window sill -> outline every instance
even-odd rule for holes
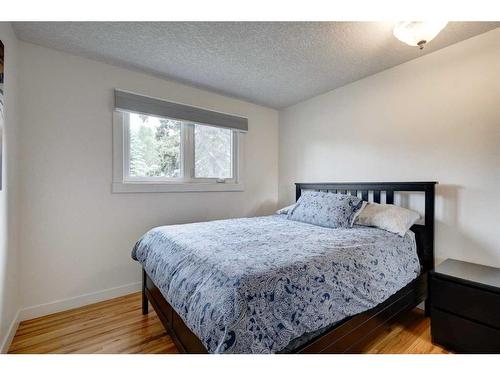
[[[127,182],[114,182],[112,185],[112,193],[156,193],[179,192],[221,192],[244,191],[244,185],[241,183],[169,183]]]

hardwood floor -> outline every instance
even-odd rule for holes
[[[179,353],[151,307],[148,316],[143,316],[141,312],[141,293],[133,294],[71,310],[21,322],[8,353]],[[392,324],[384,333],[373,339],[363,350],[367,353],[447,353],[444,349],[432,344],[430,338],[429,319],[424,316],[421,310],[416,309],[407,313]]]
[[[445,354],[450,352],[439,346],[435,345],[431,342],[430,327],[430,318],[424,316],[424,312],[420,309],[415,309],[404,314],[391,324],[384,332],[380,334],[364,347],[363,352],[371,354]]]
[[[71,310],[21,322],[9,350],[9,353],[178,353],[171,339],[166,333],[157,316],[151,308],[147,316],[142,315],[141,308],[141,293],[134,294]]]

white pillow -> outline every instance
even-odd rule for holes
[[[296,206],[296,202],[295,204],[290,205],[282,208],[276,211],[275,213],[279,215],[286,215]]]
[[[420,214],[415,211],[389,204],[368,203],[356,218],[355,224],[376,227],[399,235],[403,237],[413,224],[420,219]]]

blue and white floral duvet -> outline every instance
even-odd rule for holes
[[[288,220],[284,216],[275,215],[263,217],[236,219],[158,227],[147,232],[134,247],[132,257],[140,262],[164,296],[188,326],[201,340],[210,353],[273,353],[284,349],[293,339],[328,326],[347,317],[368,310],[385,300],[418,276],[420,269],[413,233],[409,232],[403,237],[375,228],[358,226],[334,229]]]

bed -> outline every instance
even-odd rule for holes
[[[427,298],[427,272],[434,267],[433,245],[434,225],[434,182],[412,183],[296,183],[296,199],[305,190],[325,191],[358,196],[379,203],[384,196],[386,203],[393,203],[395,191],[419,191],[425,194],[425,225],[416,225],[403,237],[375,228],[358,226],[333,229],[289,220],[280,215],[158,227],[148,232],[137,242],[132,255],[143,266],[143,313],[148,314],[148,300],[181,352],[192,353],[331,353],[356,352],[397,314],[415,306]]]

